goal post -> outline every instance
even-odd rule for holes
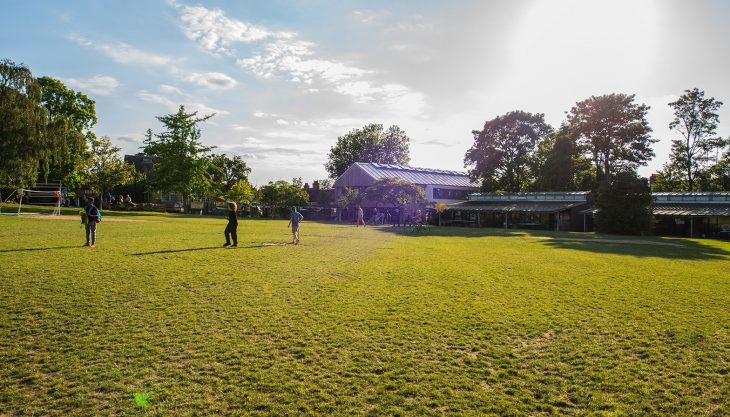
[[[62,191],[60,183],[58,184],[39,184],[33,189],[20,189],[19,192],[20,197],[18,207],[17,215],[21,215],[24,203],[27,209],[46,210],[50,210],[50,215],[60,215],[61,211]]]

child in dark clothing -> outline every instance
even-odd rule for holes
[[[237,227],[238,223],[236,214],[237,206],[235,202],[229,203],[228,222],[224,232],[226,243],[222,246],[228,246],[237,247]],[[233,243],[231,246],[231,239],[232,238]]]

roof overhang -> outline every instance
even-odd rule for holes
[[[544,213],[552,213],[559,212],[571,209],[575,207],[585,205],[585,202],[493,202],[487,202],[467,201],[465,202],[452,204],[448,205],[447,209],[456,210],[464,210],[490,212],[500,212],[504,213],[509,212]]]

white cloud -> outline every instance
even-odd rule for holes
[[[223,73],[217,72],[200,73],[194,72],[183,77],[187,81],[192,82],[200,86],[214,90],[227,90],[235,87],[237,83],[236,80]]]
[[[245,125],[236,124],[232,124],[231,127],[233,130],[240,131],[246,130],[250,129],[250,127]]]
[[[181,96],[185,96],[185,92],[184,94],[179,88],[169,85],[165,84],[163,84],[158,87],[159,91],[170,94],[175,94]]]
[[[113,94],[119,85],[119,83],[114,77],[108,76],[97,75],[88,79],[64,78],[60,78],[60,80],[72,87],[76,88],[84,92],[88,92],[99,95],[104,95],[104,96]]]
[[[383,99],[391,109],[397,105],[407,105],[410,111],[419,112],[426,96],[412,91],[402,84],[377,82],[373,78],[377,73],[339,60],[321,57],[317,50],[317,44],[300,38],[296,33],[273,30],[229,17],[220,9],[209,9],[203,6],[185,6],[174,0],[169,3],[179,11],[182,29],[187,36],[212,53],[238,56],[232,45],[236,43],[258,44],[253,55],[239,58],[235,62],[242,68],[260,79],[288,81],[300,85],[303,92],[316,93],[323,91],[333,91],[355,99],[356,103],[374,103]],[[184,78],[210,88],[223,89],[232,88],[236,81],[223,74],[215,73],[217,77],[204,77],[200,74],[194,73]],[[380,24],[391,13],[382,12],[354,11],[354,16],[366,23]],[[422,22],[424,17],[414,16],[398,25],[417,27],[413,22]],[[257,112],[254,117],[264,117],[263,112]]]
[[[164,55],[152,53],[140,50],[129,45],[122,43],[111,44],[105,43],[94,42],[80,35],[70,34],[69,38],[78,44],[85,47],[91,47],[110,57],[117,62],[127,64],[133,64],[145,66],[166,66],[171,65],[174,61],[172,58]]]
[[[253,116],[257,118],[262,118],[267,116],[267,114],[261,111],[255,111],[257,112],[253,113]]]
[[[232,55],[235,51],[231,48],[232,44],[241,42],[247,43],[273,37],[289,37],[293,34],[282,32],[272,32],[264,28],[234,19],[228,18],[220,9],[209,9],[202,6],[184,6],[174,2],[174,5],[181,14],[182,30],[189,39],[196,41],[205,49],[210,52],[228,55]]]
[[[163,96],[158,95],[144,90],[137,92],[137,97],[145,101],[161,104],[166,107],[170,109],[175,109],[177,106],[177,104],[168,98]]]
[[[367,74],[369,71],[335,61],[313,58],[315,44],[305,41],[285,39],[286,40],[277,40],[266,45],[262,54],[256,55],[252,57],[238,60],[237,64],[252,73],[259,78],[266,79],[279,78],[298,83],[311,84],[318,79],[331,83],[337,83]]]
[[[291,123],[287,121],[282,119],[277,119],[276,122],[279,125],[288,125]]]

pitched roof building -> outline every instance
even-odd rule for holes
[[[343,194],[345,188],[363,189],[372,185],[377,181],[384,178],[399,178],[423,187],[428,201],[433,203],[444,202],[452,202],[465,200],[469,192],[474,190],[479,186],[471,182],[468,175],[464,172],[437,169],[419,168],[401,165],[355,162],[334,182],[335,199]]]

